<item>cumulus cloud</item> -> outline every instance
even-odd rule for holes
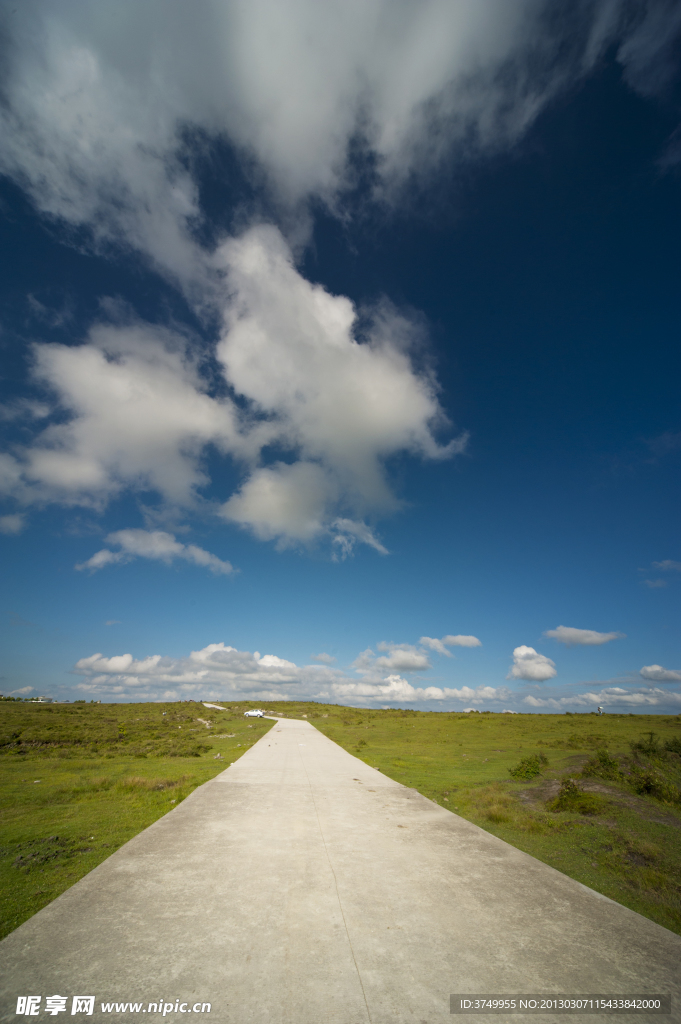
[[[213,694],[219,689],[225,693],[262,692],[262,688],[275,688],[283,684],[315,683],[326,679],[329,670],[321,667],[299,668],[292,662],[274,655],[261,655],[257,652],[242,652],[221,642],[190,653],[187,658],[169,658],[157,654],[137,660],[129,653],[108,658],[99,653],[78,660],[72,671],[90,681],[83,688],[103,689],[109,692],[151,694],[161,691],[187,695],[205,693],[207,687]]]
[[[646,679],[657,682],[681,682],[681,670],[674,670],[666,669],[659,665],[655,665],[643,666],[640,671],[640,675]]]
[[[300,456],[293,466],[282,462],[254,469],[238,492],[223,505],[223,515],[265,538],[278,538],[281,543],[312,539],[331,528],[339,545],[346,553],[357,540],[370,545],[384,555],[386,550],[363,523],[334,513],[340,505],[357,512],[394,510],[398,505],[386,478],[384,459],[401,450],[427,458],[444,459],[464,449],[465,435],[442,447],[435,439],[433,429],[446,423],[438,403],[436,383],[427,372],[415,373],[409,350],[420,341],[421,327],[386,304],[377,307],[363,333],[362,344],[357,339],[357,311],[346,297],[332,295],[321,286],[308,283],[298,272],[280,233],[263,225],[221,246],[218,256],[226,268],[233,296],[216,354],[232,387],[249,401],[255,413],[266,416],[272,433]]]
[[[378,650],[388,652],[377,656],[371,648],[367,648],[353,663],[353,667],[363,673],[371,674],[387,672],[392,673],[422,671],[430,668],[431,664],[426,653],[413,645],[382,642],[376,645]]]
[[[487,686],[480,686],[474,689],[467,686],[459,688],[444,688],[432,686],[423,688],[415,687],[397,674],[392,674],[383,680],[375,682],[366,681],[358,682],[335,683],[332,688],[335,696],[345,698],[414,702],[437,700],[472,701],[479,704],[487,702],[507,699],[509,694],[507,689]]]
[[[479,704],[509,700],[511,694],[507,688],[486,686],[453,688],[432,686],[415,687],[395,671],[377,674],[374,658],[370,672],[364,671],[361,662],[357,669],[360,679],[330,665],[334,659],[325,654],[313,656],[323,664],[302,666],[276,655],[241,651],[220,641],[193,652],[186,658],[171,658],[157,654],[137,660],[131,653],[109,656],[98,653],[79,659],[72,671],[84,680],[77,687],[85,692],[107,694],[117,698],[152,699],[190,697],[219,697],[224,700],[240,696],[249,696],[262,699],[315,699],[366,704],[392,702],[417,703],[430,701]],[[384,645],[393,654],[397,645]]]
[[[337,660],[335,656],[330,655],[325,652],[321,652],[317,654],[310,656],[315,660],[323,664],[330,665],[334,663]]]
[[[626,689],[622,687],[605,687],[598,691],[591,691],[566,697],[554,698],[540,698],[530,695],[523,698],[524,703],[534,708],[548,708],[552,710],[562,711],[571,706],[592,708],[612,706],[639,707],[673,704],[681,705],[681,693],[662,690],[657,688],[639,689]]]
[[[388,208],[415,178],[423,180],[445,160],[464,161],[514,145],[554,96],[590,72],[607,48],[614,47],[633,87],[646,95],[660,89],[678,19],[650,0],[633,15],[628,0],[576,7],[567,17],[554,18],[548,0],[442,2],[270,0],[208,0],[199,18],[180,0],[120,1],[114,29],[107,8],[72,0],[33,0],[4,11],[0,170],[22,188],[40,212],[79,230],[99,252],[139,252],[182,290],[198,312],[224,324],[216,354],[224,376],[215,389],[209,387],[192,338],[140,324],[95,326],[82,346],[38,345],[34,351],[37,377],[56,398],[58,416],[26,447],[0,457],[0,489],[23,503],[55,501],[101,508],[124,489],[153,490],[163,501],[189,507],[209,483],[205,454],[210,445],[244,469],[244,483],[221,505],[224,518],[282,546],[327,538],[342,559],[360,542],[383,554],[387,551],[365,521],[399,505],[385,472],[386,460],[404,450],[425,458],[445,458],[463,449],[465,438],[439,445],[435,428],[444,425],[433,375],[415,369],[410,354],[422,335],[419,324],[383,303],[369,313],[361,338],[351,301],[307,282],[295,269],[290,251],[276,227],[261,224],[210,249],[197,242],[202,221],[197,153],[225,140],[296,242],[305,238],[308,200],[321,199],[333,214],[347,216],[343,198],[356,180],[358,151],[375,169],[374,195]],[[263,454],[269,445],[288,454],[272,463]]]
[[[607,633],[584,629],[580,629],[572,627],[558,626],[556,629],[545,631],[543,635],[556,640],[568,646],[582,645],[591,646],[604,644],[616,639],[626,637],[622,632],[611,632]]]
[[[474,636],[466,635],[448,635],[438,639],[425,636],[421,637],[419,643],[423,646],[431,649],[442,655],[452,657],[451,652],[447,649],[449,646],[472,647],[477,647],[482,646],[480,640]]]
[[[442,640],[425,636],[422,636],[419,641],[421,645],[435,651],[435,652],[448,657],[452,657],[451,653],[447,648]]]
[[[383,304],[368,321],[361,343],[356,339],[358,315],[351,302],[310,284],[296,271],[287,244],[275,229],[259,227],[223,246],[219,255],[232,299],[223,309],[225,327],[216,351],[224,382],[238,397],[211,394],[188,335],[134,321],[94,325],[84,345],[35,345],[35,378],[52,392],[62,415],[0,464],[0,489],[26,503],[51,501],[99,508],[126,489],[155,492],[164,503],[189,509],[197,505],[210,482],[204,461],[208,446],[247,469],[244,482],[219,509],[221,517],[283,547],[327,538],[344,557],[360,542],[385,555],[387,551],[361,517],[393,511],[400,506],[386,475],[385,460],[403,450],[431,460],[447,458],[465,448],[465,435],[441,446],[434,431],[446,425],[431,374],[414,369],[410,349],[420,343],[422,327]],[[262,465],[265,450],[273,444],[290,452],[290,460]]]
[[[537,682],[541,682],[556,676],[555,663],[547,657],[537,652],[534,648],[522,645],[513,650],[513,664],[507,678],[520,679]]]
[[[655,579],[646,579],[642,582],[650,589],[655,589],[664,588],[668,585],[666,580],[661,578]]]
[[[35,378],[54,394],[63,414],[58,422],[50,424],[8,464],[5,489],[25,501],[57,501],[63,504],[99,507],[127,487],[155,492],[167,501],[182,505],[193,503],[197,489],[209,482],[200,464],[201,453],[208,443],[245,455],[250,443],[239,429],[231,403],[208,396],[194,359],[188,351],[187,338],[176,332],[134,322],[123,325],[100,324],[93,327],[85,344],[74,346],[55,344],[34,346]]]
[[[140,529],[128,529],[110,533],[106,539],[107,543],[117,546],[120,550],[101,549],[85,562],[76,565],[75,569],[95,571],[108,565],[128,562],[137,557],[161,561],[169,565],[177,559],[187,561],[195,565],[209,569],[214,575],[230,575],[238,571],[228,562],[193,544],[182,544],[171,534],[161,531],[148,531]],[[114,619],[106,624],[114,624]]]

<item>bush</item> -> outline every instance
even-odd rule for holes
[[[541,773],[542,767],[549,763],[543,751],[523,759],[515,766],[508,771],[512,778],[520,780],[532,779]]]
[[[629,783],[638,794],[652,796],[666,803],[681,803],[681,791],[668,780],[658,771],[651,767],[636,763],[632,763]]]
[[[618,761],[614,758],[610,756],[605,748],[602,748],[597,751],[596,755],[587,761],[582,770],[582,776],[596,776],[604,779],[613,780],[617,780],[622,777],[622,773]]]
[[[592,815],[602,812],[606,806],[606,802],[600,797],[594,794],[584,792],[575,782],[572,778],[566,778],[562,781],[559,794],[554,800],[547,803],[547,808],[553,812],[567,811],[577,812],[584,815]]]
[[[670,752],[681,754],[681,737],[674,737],[673,739],[665,741],[665,749]]]
[[[632,752],[640,752],[650,757],[664,757],[664,751],[660,746],[659,739],[653,731],[645,734],[646,738],[635,742],[631,742],[630,745]]]

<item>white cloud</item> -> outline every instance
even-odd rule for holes
[[[209,446],[239,462],[246,474],[242,487],[222,505],[225,518],[283,546],[327,537],[343,557],[360,541],[385,554],[385,548],[363,520],[398,507],[384,465],[397,452],[441,459],[463,449],[465,437],[442,447],[434,433],[443,420],[433,377],[415,370],[409,351],[422,340],[420,325],[384,304],[374,309],[360,341],[352,303],[302,279],[277,228],[259,225],[209,251],[195,241],[202,214],[192,157],[216,140],[230,141],[260,188],[265,182],[292,240],[306,239],[308,199],[320,196],[341,217],[348,215],[341,198],[358,171],[347,153],[358,138],[377,172],[376,197],[394,202],[414,176],[424,181],[444,158],[463,161],[513,145],[557,94],[588,74],[607,47],[615,47],[632,85],[643,92],[654,91],[676,19],[648,8],[633,19],[626,0],[583,6],[566,18],[551,18],[551,4],[538,0],[407,3],[403,0],[256,0],[207,0],[199,17],[181,0],[120,1],[113,22],[108,7],[71,0],[19,2],[4,26],[1,170],[22,187],[40,212],[86,231],[99,251],[138,251],[180,287],[199,313],[218,314],[225,323],[217,353],[225,376],[218,391],[237,392],[241,402],[214,396],[191,353],[195,343],[177,332],[139,324],[96,327],[82,346],[40,345],[34,348],[38,378],[58,397],[61,416],[14,456],[0,456],[0,488],[23,502],[103,505],[125,489],[152,490],[168,503],[189,507],[209,482],[204,457]],[[261,455],[269,444],[291,455],[269,466]]]
[[[659,665],[653,665],[641,667],[640,674],[643,678],[656,682],[681,682],[681,670],[674,670],[666,669]]]
[[[575,8],[571,16],[552,19],[550,2],[523,0],[500,5],[496,0],[467,0],[454,4],[433,0],[416,5],[399,0],[330,0],[322,6],[313,0],[210,0],[198,16],[179,0],[119,3],[114,26],[106,10],[74,0],[36,0],[19,6],[6,21],[2,122],[4,171],[19,180],[42,210],[89,227],[101,241],[122,238],[186,281],[196,279],[196,248],[190,241],[186,223],[197,214],[197,189],[186,164],[177,158],[188,132],[227,138],[256,164],[279,198],[293,206],[310,194],[325,197],[332,206],[354,170],[348,162],[348,145],[360,132],[383,180],[404,182],[411,173],[424,174],[450,153],[459,160],[512,145],[556,95],[587,75],[607,47],[621,43],[618,56],[634,88],[653,92],[675,25],[672,13],[632,17],[626,0]]]
[[[385,473],[385,460],[403,450],[424,458],[447,458],[465,447],[465,436],[440,446],[432,431],[445,424],[431,375],[414,370],[409,348],[419,342],[422,328],[384,305],[375,314],[361,344],[355,338],[357,313],[350,302],[304,280],[293,266],[290,252],[277,230],[257,228],[223,247],[220,258],[228,277],[231,305],[224,308],[225,326],[217,352],[225,383],[239,394],[241,401],[210,395],[188,337],[177,332],[131,321],[92,327],[85,345],[35,345],[36,378],[56,396],[63,417],[40,432],[32,443],[0,463],[0,488],[24,502],[56,502],[100,508],[124,490],[153,491],[167,504],[191,509],[201,502],[201,490],[210,484],[203,459],[208,447],[248,468],[243,485],[221,506],[222,517],[282,546],[326,539],[344,556],[359,542],[385,555],[387,551],[361,517],[368,513],[385,514],[400,506]],[[261,465],[262,450],[273,444],[290,451],[292,461]]]
[[[425,636],[422,636],[419,641],[421,645],[435,651],[435,652],[448,657],[452,657],[451,653],[447,648],[442,640]]]
[[[539,698],[528,694],[522,701],[533,708],[546,708],[561,712],[570,707],[585,707],[594,709],[599,706],[604,707],[642,707],[669,704],[681,704],[681,692],[663,690],[658,688],[629,689],[619,686],[609,686],[596,691],[589,691],[571,696]]]
[[[541,707],[548,707],[556,709],[562,709],[561,701],[553,698],[538,698],[532,695],[528,695],[523,698],[523,702],[532,707],[538,708]]]
[[[278,539],[281,547],[296,541],[309,541],[317,538],[325,532],[325,523],[337,494],[333,481],[321,466],[313,463],[300,462],[292,465],[277,463],[273,466],[254,470],[242,488],[223,505],[222,512],[225,519],[249,528],[261,540]]]
[[[121,620],[118,620],[112,619],[110,620],[106,620],[105,623],[106,626],[111,626],[119,624],[121,624]]]
[[[662,571],[672,571],[681,572],[681,562],[667,559],[662,561],[652,563],[653,567]]]
[[[353,663],[353,667],[362,673],[375,674],[423,671],[431,667],[427,654],[413,645],[381,642],[377,645],[378,650],[388,652],[377,657],[371,648],[366,649]]]
[[[330,665],[337,661],[336,657],[332,656],[325,652],[319,652],[321,653],[310,656],[315,660],[323,664]]]
[[[534,648],[522,645],[514,649],[513,654],[514,663],[507,678],[520,679],[539,682],[555,677],[556,673],[555,663],[547,657],[537,652]]]
[[[483,646],[478,638],[468,635],[448,635],[438,639],[425,636],[420,638],[420,644],[433,650],[442,655],[452,657],[451,653],[447,648],[451,646],[469,647],[467,648]]]
[[[109,534],[106,539],[107,543],[118,546],[121,550],[115,551],[102,549],[85,562],[76,565],[76,569],[95,571],[111,564],[131,561],[135,557],[159,560],[169,565],[177,558],[208,569],[215,575],[230,575],[238,571],[229,563],[193,544],[183,544],[177,541],[173,535],[162,531],[147,531],[140,529],[126,529]]]
[[[422,688],[412,686],[408,681],[396,674],[392,674],[380,681],[371,681],[334,683],[331,689],[336,697],[347,698],[397,701],[409,703],[434,700],[472,701],[479,704],[508,698],[508,691],[504,688],[495,688],[488,686],[481,686],[474,689],[466,686],[459,688],[442,688],[433,686]]]
[[[567,646],[584,645],[588,646],[604,644],[616,639],[626,637],[622,632],[611,632],[607,633],[559,625],[556,629],[545,631],[543,635],[563,643]]]
[[[25,527],[25,517],[21,514],[10,514],[0,517],[0,533],[8,535],[16,535],[22,532]]]
[[[660,578],[656,579],[645,579],[643,582],[648,588],[653,589],[663,588],[668,585],[666,580]]]
[[[185,339],[180,333],[134,322],[122,325],[96,325],[90,332],[86,345],[37,345],[34,349],[37,379],[54,392],[67,418],[48,426],[15,462],[4,490],[16,493],[25,501],[54,501],[99,507],[126,487],[154,491],[167,501],[185,506],[194,502],[197,489],[209,482],[200,464],[201,453],[209,442],[243,457],[254,445],[239,429],[231,402],[209,398]]]
[[[227,271],[234,301],[225,313],[225,328],[216,352],[231,385],[250,402],[255,413],[266,417],[272,433],[299,456],[300,462],[254,468],[241,489],[223,505],[224,517],[248,527],[262,538],[278,538],[281,543],[310,540],[332,530],[341,549],[347,551],[357,539],[387,553],[365,524],[337,514],[340,506],[359,513],[392,511],[398,504],[386,478],[383,460],[401,450],[428,458],[446,458],[465,448],[465,435],[443,447],[436,442],[432,429],[445,423],[438,401],[436,384],[429,374],[414,372],[409,352],[419,341],[423,329],[385,304],[375,310],[360,345],[356,339],[357,312],[350,301],[306,281],[293,266],[291,255],[280,234],[270,227],[258,227],[223,245],[218,254]]]
[[[136,660],[130,653],[106,658],[100,653],[80,659],[72,670],[87,679],[82,688],[114,693],[148,695],[171,692],[180,695],[257,693],[263,696],[263,687],[279,697],[279,686],[291,685],[299,689],[301,683],[311,686],[327,681],[332,670],[320,666],[299,668],[292,662],[274,655],[261,655],[257,652],[242,652],[223,643],[214,643],[201,650],[191,652],[187,658],[172,658],[155,655]]]
[[[156,654],[139,660],[129,653],[107,657],[100,653],[79,659],[72,672],[84,679],[77,688],[89,693],[109,694],[120,699],[174,699],[191,696],[227,699],[248,695],[265,700],[296,698],[371,703],[400,702],[417,703],[430,701],[481,704],[488,702],[508,701],[511,695],[508,689],[487,686],[451,688],[447,687],[415,687],[395,671],[379,676],[375,672],[365,673],[360,665],[358,671],[364,678],[358,679],[337,668],[329,667],[330,656],[325,654],[314,656],[324,664],[303,666],[275,655],[241,651],[222,642],[212,644],[183,658],[166,657]]]
[[[481,642],[477,637],[469,635],[448,635],[442,638],[442,643],[449,646],[454,646],[467,647],[469,648],[482,646]]]
[[[562,704],[569,703],[585,706],[615,706],[619,705],[640,706],[653,706],[666,703],[681,703],[681,693],[651,688],[644,690],[628,690],[618,687],[607,687],[598,692],[589,692],[578,695],[570,699],[563,699]]]
[[[385,555],[389,553],[376,537],[371,529],[363,522],[359,522],[346,518],[339,517],[331,525],[331,530],[336,531],[333,537],[333,544],[337,546],[343,559],[352,554],[355,543],[359,541],[373,548],[381,554]]]

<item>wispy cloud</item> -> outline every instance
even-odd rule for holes
[[[447,635],[439,639],[433,638],[425,636],[421,637],[419,643],[423,646],[431,649],[442,655],[450,657],[453,656],[447,647],[454,646],[469,648],[482,646],[481,642],[477,637],[470,635]]]
[[[681,572],[681,562],[669,559],[658,561],[651,562],[653,568],[666,573],[674,573]],[[658,589],[668,587],[668,579],[659,578],[646,578],[641,582],[650,589]],[[645,572],[645,569],[640,569],[639,572]]]
[[[543,635],[556,640],[568,646],[574,646],[583,645],[587,646],[602,645],[617,639],[627,636],[620,632],[602,632],[559,625],[556,629],[545,631]]]
[[[26,524],[25,516],[21,514],[10,514],[0,517],[0,533],[8,535],[17,535],[22,532]]]
[[[628,689],[621,687],[605,687],[598,691],[589,691],[571,696],[556,698],[547,697],[541,698],[529,695],[523,698],[523,703],[533,708],[544,708],[561,711],[572,706],[579,707],[635,707],[642,708],[667,704],[681,705],[681,693],[653,688],[639,689]]]
[[[111,564],[126,563],[138,557],[160,561],[168,565],[179,559],[207,569],[217,575],[231,575],[238,571],[228,562],[193,544],[182,544],[171,534],[161,531],[147,531],[140,529],[127,529],[108,534],[106,542],[119,548],[116,552],[106,548],[97,552],[86,561],[75,566],[79,570],[89,570],[93,572]]]
[[[321,653],[310,656],[315,660],[326,665],[330,665],[336,662],[336,657],[329,654],[325,652],[321,652]]]
[[[381,301],[360,316],[350,301],[304,279],[293,256],[310,236],[310,204],[323,203],[331,215],[347,219],[358,145],[377,170],[369,199],[387,216],[440,166],[463,164],[513,147],[555,97],[585,78],[607,51],[614,52],[632,87],[647,95],[659,88],[679,23],[671,7],[653,18],[649,6],[633,17],[627,0],[577,7],[564,18],[552,18],[549,2],[480,0],[474,4],[399,4],[386,0],[283,3],[268,7],[216,0],[197,19],[182,6],[124,5],[112,36],[108,17],[93,9],[85,20],[78,0],[18,4],[5,26],[8,59],[4,63],[0,169],[23,189],[39,212],[78,231],[94,251],[136,251],[180,290],[201,316],[223,326],[212,353],[222,378],[216,390],[204,372],[203,347],[188,333],[117,318],[110,305],[107,324],[93,327],[81,344],[35,346],[36,380],[53,396],[62,417],[0,460],[0,488],[27,504],[53,502],[102,509],[121,492],[154,493],[160,503],[194,508],[208,483],[206,451],[234,461],[243,471],[242,483],[222,505],[223,518],[283,547],[325,539],[342,559],[360,542],[384,555],[386,549],[366,521],[400,507],[386,467],[398,453],[442,460],[464,450],[466,434],[442,442],[448,430],[434,375],[417,367],[412,353],[423,344],[423,323]],[[249,224],[247,211],[239,210],[240,230],[211,249],[196,241],[206,223],[189,140],[198,138],[206,151],[225,140],[246,157],[244,172],[281,224]],[[32,298],[33,313],[57,321],[42,301]],[[287,454],[272,464],[264,457],[272,445]],[[674,449],[675,434],[658,439],[657,449]]]

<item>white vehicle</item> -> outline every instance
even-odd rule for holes
[[[255,717],[262,718],[265,714],[263,710],[259,709],[252,709],[245,712],[243,717]]]

